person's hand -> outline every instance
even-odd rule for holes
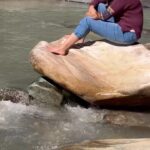
[[[90,7],[89,5],[88,13],[87,11],[86,16],[91,17],[91,18],[97,20],[95,19],[99,19],[100,15],[96,10],[92,4]]]

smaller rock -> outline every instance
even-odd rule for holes
[[[30,97],[32,97],[31,101],[30,99],[30,104],[36,104],[41,106],[42,105],[47,106],[52,105],[56,106],[60,106],[63,100],[63,95],[61,90],[54,85],[49,82],[44,78],[40,77],[42,78],[37,79],[39,80],[30,85],[27,89],[28,92]]]

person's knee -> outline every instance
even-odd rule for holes
[[[80,22],[80,24],[85,25],[83,26],[88,26],[89,29],[90,27],[90,23],[91,25],[92,18],[91,18],[87,16],[83,18]]]
[[[97,6],[98,12],[102,12],[106,11],[106,4],[102,3],[99,3],[98,8]]]

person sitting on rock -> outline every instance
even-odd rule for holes
[[[86,17],[84,17],[71,35],[67,36],[66,40],[64,42],[57,45],[49,45],[48,50],[53,53],[62,55],[66,55],[68,52],[70,47],[77,42],[82,39],[91,31],[110,41],[117,42],[124,44],[132,44],[136,42],[141,36],[143,25],[143,8],[141,3],[140,0],[92,0],[92,1],[89,6],[88,11],[86,14]]]

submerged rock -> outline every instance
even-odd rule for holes
[[[28,105],[29,103],[29,98],[28,93],[25,92],[20,90],[14,89],[4,88],[6,89],[0,89],[0,101],[10,101],[14,103],[22,103]]]
[[[69,54],[65,56],[56,55],[51,53],[47,50],[48,43],[43,41],[38,44],[31,52],[30,58],[33,66],[35,70],[42,74],[46,76],[57,83],[62,87],[68,90],[77,95],[81,98],[90,103],[103,106],[131,106],[135,107],[140,106],[150,106],[150,100],[149,102],[150,94],[150,57],[149,44],[144,45],[140,44],[129,46],[121,46],[113,45],[109,43],[102,41],[92,42],[88,42],[83,45],[76,45],[74,48],[70,49]],[[63,41],[60,40],[52,43],[58,43]]]
[[[90,141],[86,141],[79,144],[76,144],[72,146],[68,146],[67,148],[62,148],[62,150],[107,150],[105,149],[110,150],[118,150],[116,149],[121,150],[149,150],[150,146],[150,140],[149,138],[147,139],[110,139],[102,140]]]

